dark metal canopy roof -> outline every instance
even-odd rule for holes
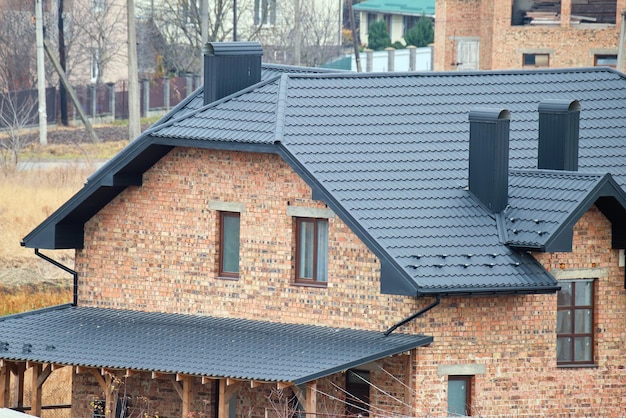
[[[87,367],[175,373],[218,378],[224,377],[240,379],[300,384],[431,343],[434,338],[422,335],[391,334],[385,337],[382,332],[360,331],[350,329],[275,323],[248,320],[82,307],[64,305],[0,318],[0,358],[16,361],[28,361]]]

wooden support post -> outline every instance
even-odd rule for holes
[[[316,381],[306,383],[306,399],[305,410],[306,416],[316,417],[317,413],[317,388]]]
[[[0,368],[0,408],[5,408],[9,406],[10,395],[10,391],[11,373],[10,366],[7,362],[3,362]]]
[[[14,408],[19,410],[23,410],[24,402],[24,375],[26,367],[25,362],[18,362],[17,365],[16,376],[17,380],[16,382],[15,389]]]
[[[183,394],[182,401],[182,418],[188,418],[190,413],[191,395],[191,376],[186,376],[182,381],[182,390]]]
[[[229,403],[232,398],[238,391],[241,385],[241,382],[236,382],[231,379],[219,379],[219,393],[218,414],[218,418],[228,418],[229,414]]]
[[[104,375],[105,387],[106,387],[105,394],[105,418],[110,418],[115,416],[114,411],[115,406],[113,398],[113,378],[111,374],[108,373]]]
[[[415,381],[413,366],[416,354],[416,350],[414,349],[406,356],[405,375],[405,398],[404,400],[407,408],[406,412],[406,416],[412,416],[414,407],[415,395],[415,391],[413,386]]]
[[[32,364],[31,390],[31,404],[30,415],[41,416],[42,390],[42,385],[38,385],[39,379],[42,373],[42,366],[40,363]]]

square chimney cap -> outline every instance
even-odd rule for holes
[[[544,113],[564,113],[572,111],[580,111],[581,108],[578,100],[548,99],[541,101],[538,107],[538,111]]]
[[[204,45],[203,52],[205,55],[222,56],[245,56],[256,55],[260,56],[263,55],[263,50],[261,44],[257,42],[210,42]]]
[[[487,121],[506,120],[510,120],[510,113],[507,109],[487,108],[478,108],[469,111],[469,121]]]

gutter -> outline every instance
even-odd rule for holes
[[[439,294],[436,294],[436,300],[431,304],[412,315],[402,320],[394,325],[384,332],[384,336],[388,336],[390,334],[396,329],[401,326],[413,320],[427,312],[435,307],[440,304],[441,299]]]
[[[35,255],[36,255],[52,264],[57,267],[73,275],[73,299],[72,306],[77,306],[78,298],[78,273],[75,271],[53,259],[39,252],[39,248],[35,248]]]

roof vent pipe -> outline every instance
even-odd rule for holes
[[[578,171],[579,123],[580,105],[577,100],[552,100],[543,100],[539,105],[539,130],[538,153],[538,169],[544,169]]]
[[[501,212],[508,204],[509,138],[510,112],[505,109],[476,109],[469,112],[470,130],[469,159],[469,190],[476,199],[494,213]]]
[[[237,92],[261,81],[261,58],[264,52],[259,42],[211,42],[204,45],[204,101],[205,105]]]

